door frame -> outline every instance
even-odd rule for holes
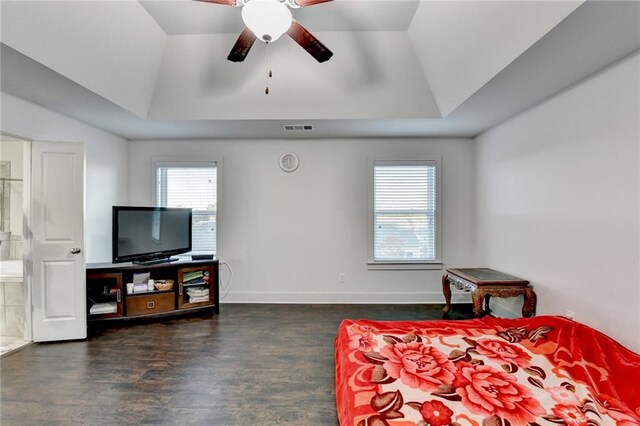
[[[33,275],[32,266],[32,237],[31,233],[32,195],[32,190],[31,186],[32,180],[32,141],[25,140],[23,154],[23,258],[23,286],[25,307],[24,316],[24,341],[33,341],[33,327],[32,314],[33,310],[32,289],[32,279]]]

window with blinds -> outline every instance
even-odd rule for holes
[[[436,163],[432,161],[412,162],[398,162],[376,161],[374,165],[374,212],[373,258],[374,262],[409,262],[414,263],[436,261],[436,248]]]
[[[192,241],[192,252],[216,253],[217,211],[217,167],[213,162],[211,166],[204,166],[200,165],[194,166],[185,165],[157,166],[157,205],[161,207],[174,207],[191,208],[193,212]]]

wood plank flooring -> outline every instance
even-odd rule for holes
[[[362,318],[392,320],[439,319],[442,305],[223,305],[219,316],[204,316],[122,326],[95,330],[87,340],[61,343],[34,344],[1,360],[0,420],[2,425],[109,425],[140,424],[195,425],[336,425],[333,344],[339,322],[347,318]]]

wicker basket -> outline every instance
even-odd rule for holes
[[[160,291],[164,291],[172,289],[174,282],[173,280],[155,280],[154,283],[155,288]]]

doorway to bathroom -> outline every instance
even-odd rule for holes
[[[25,235],[30,194],[30,142],[16,137],[0,134],[0,355],[4,356],[17,350],[30,343],[31,339],[28,278],[24,273],[24,254],[27,249]]]

